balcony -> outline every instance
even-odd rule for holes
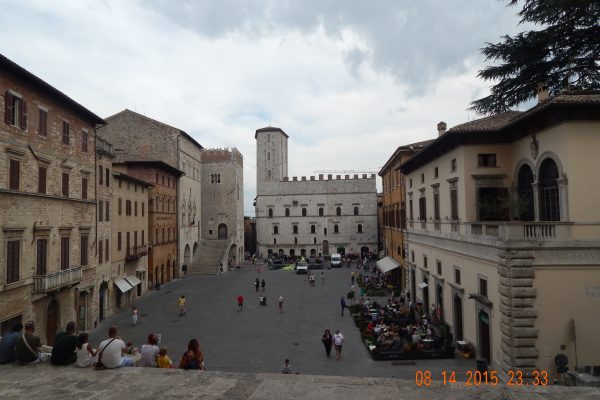
[[[96,150],[105,154],[109,156],[114,156],[112,145],[108,142],[98,137],[96,137]]]
[[[68,269],[44,275],[35,276],[33,277],[34,289],[33,291],[39,293],[45,293],[60,289],[61,288],[71,286],[77,284],[82,278],[82,267],[72,267]]]
[[[135,246],[127,248],[126,255],[126,261],[130,261],[135,260],[139,258],[148,254],[148,246],[144,244],[144,245]]]

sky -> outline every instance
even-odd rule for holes
[[[244,157],[245,215],[254,215],[253,203],[256,185],[256,159],[255,130],[269,125],[281,128],[289,135],[289,176],[311,176],[318,170],[379,171],[398,146],[437,137],[436,123],[444,120],[449,127],[480,117],[468,110],[470,102],[488,94],[490,83],[479,80],[476,73],[486,64],[479,50],[488,42],[498,42],[502,36],[523,30],[514,8],[499,0],[214,0],[0,0],[0,52],[103,118],[127,108],[186,131],[206,148],[237,147]]]

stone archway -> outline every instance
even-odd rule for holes
[[[198,242],[195,242],[193,246],[192,255],[192,259],[195,259],[199,245],[198,246]]]
[[[322,245],[322,252],[324,256],[329,255],[329,244],[328,240],[323,240]]]
[[[218,239],[227,239],[228,235],[228,229],[226,224],[222,223],[218,225]]]
[[[52,299],[49,304],[47,309],[46,316],[46,341],[47,345],[52,346],[54,339],[60,323],[60,305],[56,299]]]
[[[176,262],[174,259],[172,262],[172,275],[171,279],[175,279],[178,278],[178,273],[177,269]]]
[[[230,247],[228,257],[229,262],[229,266],[230,268],[233,266],[237,265],[238,261],[237,252],[237,245],[234,244]]]
[[[191,258],[191,253],[189,244],[186,244],[184,251],[184,257],[183,264],[189,267],[191,261],[190,256]]]

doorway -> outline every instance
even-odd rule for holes
[[[227,239],[227,225],[222,223],[218,225],[218,239]]]
[[[454,332],[455,340],[463,340],[463,311],[462,298],[457,294],[455,294],[453,300],[454,327]]]
[[[46,342],[49,346],[53,346],[54,337],[56,334],[60,321],[60,307],[58,301],[54,298],[49,304],[47,309],[46,318]]]
[[[481,310],[478,315],[479,333],[479,344],[478,346],[480,354],[480,358],[486,359],[489,365],[491,361],[490,342],[489,316],[489,315],[485,310]]]
[[[106,296],[107,286],[108,286],[106,282],[102,282],[100,286],[99,293],[99,319],[100,321],[104,320],[105,316],[106,302]]]

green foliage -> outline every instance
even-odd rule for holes
[[[353,299],[355,295],[354,291],[349,291],[347,294],[347,298],[349,299]]]
[[[482,114],[491,114],[503,112],[535,97],[538,84],[543,83],[547,86],[550,96],[555,95],[565,90],[600,90],[600,64],[598,60],[600,52],[600,2],[596,0],[509,0],[509,5],[514,6],[523,2],[522,10],[517,14],[521,19],[520,23],[537,24],[541,29],[522,32],[513,37],[505,35],[500,43],[487,43],[481,52],[492,64],[479,71],[478,76],[486,81],[498,82],[491,87],[491,94],[473,102],[470,109]]]

